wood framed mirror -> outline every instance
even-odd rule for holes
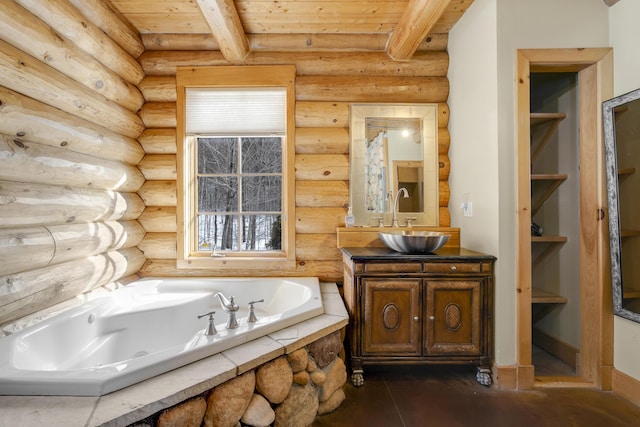
[[[603,115],[609,223],[612,285],[613,289],[614,314],[636,322],[640,322],[640,249],[640,174],[640,89],[630,92],[603,102]]]
[[[409,197],[399,197],[397,205],[397,218],[400,226],[406,226],[408,217],[416,225],[439,226],[439,220],[437,116],[437,104],[351,104],[350,110],[350,202],[356,226],[375,226],[382,222],[385,226],[389,226],[393,215],[394,201],[400,188],[406,188]]]

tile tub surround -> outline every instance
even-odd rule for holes
[[[282,355],[289,354],[345,327],[348,322],[348,315],[335,283],[321,283],[324,314],[247,343],[107,395],[98,397],[43,396],[0,396],[0,426],[18,425],[25,427],[46,425],[51,427],[98,426],[127,426],[198,395]]]

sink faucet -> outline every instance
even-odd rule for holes
[[[239,305],[234,302],[234,297],[232,296],[228,299],[220,292],[218,292],[213,296],[218,298],[222,307],[223,311],[229,314],[229,317],[226,326],[227,329],[234,329],[238,327],[238,323],[236,318],[236,314],[239,309]]]
[[[398,203],[399,195],[402,194],[404,199],[405,198],[409,198],[408,190],[404,187],[400,187],[397,192],[394,199],[392,223],[392,227],[398,227],[398,221],[397,217]]]

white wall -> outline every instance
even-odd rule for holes
[[[449,38],[448,49],[450,57],[449,77],[451,89],[449,97],[450,115],[449,127],[452,143],[449,153],[452,167],[449,180],[450,186],[450,200],[451,226],[461,227],[461,242],[462,246],[496,256],[499,260],[495,271],[498,277],[509,265],[510,261],[499,253],[499,212],[498,171],[497,102],[498,84],[497,59],[496,0],[476,0],[457,24]],[[514,295],[497,291],[496,296],[496,329],[496,360],[498,364],[511,364],[515,359],[515,326],[513,321],[515,305]],[[472,202],[473,217],[464,217],[460,205],[464,202]],[[502,286],[497,279],[496,291]]]
[[[614,50],[614,95],[620,95],[636,89],[640,88],[640,55],[638,51],[638,44],[640,40],[640,26],[637,25],[637,21],[640,16],[640,2],[632,0],[623,0],[610,8],[609,19],[609,31],[610,43]],[[640,324],[615,316],[614,322],[614,368],[640,381],[640,328]]]
[[[515,56],[517,49],[534,48],[605,47],[609,45],[608,9],[601,0],[476,0],[451,32],[449,41],[450,65],[449,78],[452,89],[449,101],[451,113],[450,131],[452,136],[451,163],[451,198],[452,226],[461,227],[461,245],[493,254],[499,257],[496,272],[496,364],[501,365],[513,365],[516,361],[515,262],[516,198],[515,101]],[[474,217],[464,218],[459,207],[467,194],[474,207]]]

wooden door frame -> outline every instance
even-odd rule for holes
[[[517,389],[527,389],[540,386],[584,386],[610,390],[613,367],[613,320],[610,279],[608,270],[609,260],[607,219],[601,214],[607,212],[601,106],[603,101],[613,96],[613,54],[611,48],[579,49],[523,49],[517,51],[516,124],[517,178],[516,286],[517,322]],[[580,323],[580,352],[579,357],[580,375],[576,377],[536,377],[532,360],[531,287],[531,246],[530,217],[531,208],[530,179],[530,72],[578,72],[578,99],[580,162]]]

